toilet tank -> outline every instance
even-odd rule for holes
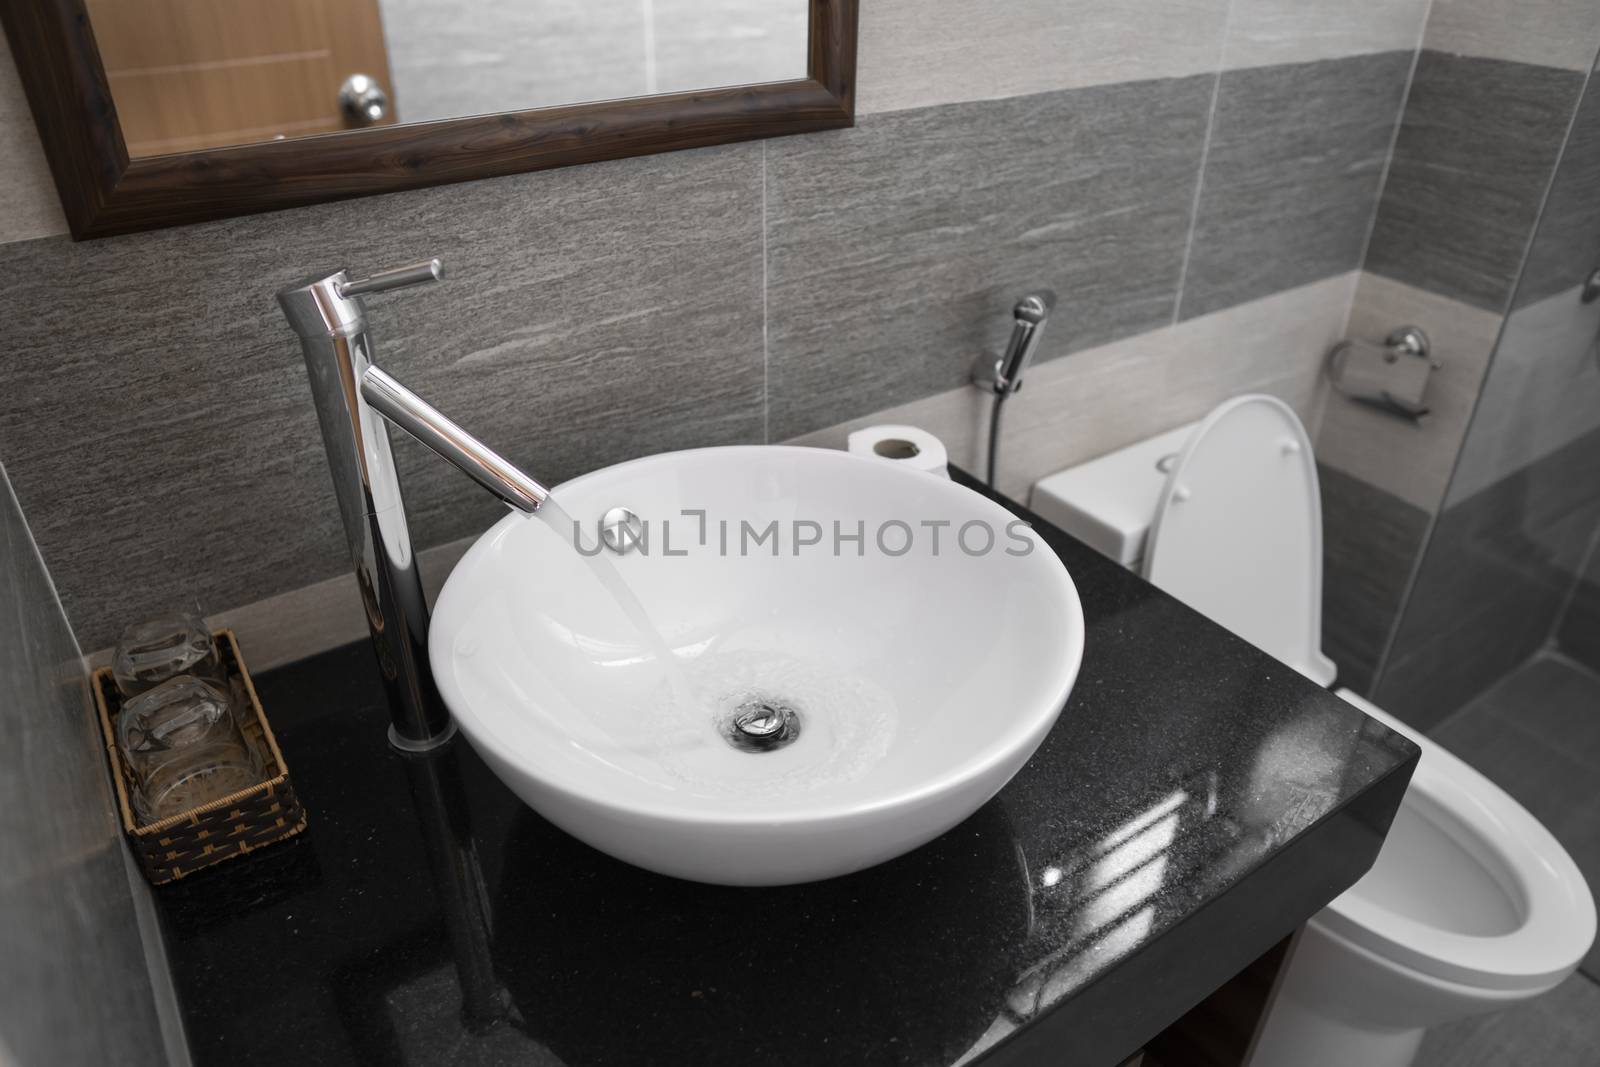
[[[1160,505],[1168,471],[1199,424],[1192,422],[1041,479],[1032,488],[1028,506],[1043,518],[1121,564],[1142,573],[1148,535]]]

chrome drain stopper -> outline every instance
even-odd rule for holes
[[[742,712],[735,720],[735,727],[742,733],[749,737],[763,739],[773,736],[783,730],[785,725],[783,711],[768,705],[762,704]]]
[[[742,751],[757,752],[772,751],[785,746],[798,738],[801,726],[799,715],[787,705],[767,700],[752,700],[738,706],[722,731],[729,743]]]

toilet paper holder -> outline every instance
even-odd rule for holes
[[[1433,355],[1431,341],[1421,327],[1406,325],[1393,330],[1380,346],[1350,339],[1341,341],[1328,352],[1325,371],[1334,389],[1347,398],[1414,421],[1419,420],[1430,411],[1425,401],[1425,392],[1432,373],[1442,365]]]

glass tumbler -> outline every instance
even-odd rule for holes
[[[113,650],[112,672],[118,689],[125,699],[135,697],[175,677],[189,675],[208,681],[225,694],[229,692],[228,680],[216,646],[202,620],[193,614],[176,612],[127,626]]]
[[[259,783],[262,767],[258,753],[241,732],[225,692],[200,679],[186,675],[170,679],[124,703],[117,721],[118,746],[129,768],[134,785],[132,803],[142,822],[153,822],[205,804]]]

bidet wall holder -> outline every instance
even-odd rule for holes
[[[455,730],[437,690],[427,656],[429,614],[411,541],[387,423],[399,426],[512,507],[531,514],[548,498],[548,490],[375,365],[364,297],[439,281],[444,275],[441,261],[432,260],[354,280],[344,270],[305,278],[277,292],[278,304],[300,339],[349,550],[391,707],[390,743],[407,752],[425,751],[447,742]]]

